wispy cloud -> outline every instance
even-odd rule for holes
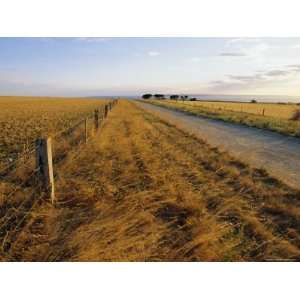
[[[220,56],[233,57],[237,57],[246,56],[246,54],[241,52],[223,52],[218,55]]]
[[[109,40],[110,40],[110,38],[102,37],[77,37],[79,38],[75,38],[75,40],[80,41],[91,43],[100,43],[105,42]]]
[[[253,59],[254,58],[258,58],[264,55],[268,50],[272,48],[265,40],[263,40],[256,38],[235,38],[227,41],[224,47],[224,51],[221,53],[225,54],[225,53],[229,55],[223,55],[224,56],[248,56]]]
[[[279,69],[267,70],[254,73],[250,75],[233,75],[231,74],[226,76],[225,80],[218,80],[209,82],[211,88],[215,91],[226,91],[230,90],[231,91],[256,88],[265,87],[269,85],[273,85],[275,83],[282,83],[287,81],[294,77],[300,73],[300,65],[289,65]]]
[[[233,39],[229,39],[226,43],[226,46],[229,46],[237,44],[247,44],[260,43],[261,41],[261,39],[257,38],[231,38]]]
[[[153,57],[159,56],[161,54],[157,51],[150,51],[146,54],[148,54],[148,56]]]
[[[291,72],[288,70],[272,70],[264,74],[267,76],[272,77],[276,77],[285,76],[289,74]]]
[[[300,64],[291,64],[293,65],[288,65],[287,68],[289,68],[293,70],[295,72],[300,72]]]
[[[220,57],[218,56],[225,57],[241,57],[246,56],[246,54],[241,52],[222,52],[216,55],[211,55],[211,57]],[[199,62],[203,61],[203,57],[199,56],[197,57],[192,57],[187,60],[189,62],[195,63],[199,63]]]

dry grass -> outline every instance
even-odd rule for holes
[[[274,104],[252,103],[237,103],[193,101],[177,101],[165,100],[161,101],[157,100],[151,100],[147,102],[161,106],[167,107],[210,118],[223,120],[223,121],[236,123],[264,129],[272,130],[283,134],[300,137],[300,121],[297,115],[297,105],[291,104]]]
[[[22,152],[33,143],[36,138],[45,135],[53,135],[60,131],[69,127],[79,120],[92,113],[94,109],[99,107],[104,102],[98,99],[68,98],[11,97],[0,97],[0,168],[2,163],[6,163],[15,159],[18,154]]]
[[[290,120],[295,121],[296,121],[300,120],[300,110],[298,109],[296,109],[293,113],[291,117],[290,116]]]
[[[209,101],[185,101],[184,104],[194,106],[200,106],[210,108],[216,110],[221,110],[247,113],[252,114],[259,115],[263,115],[267,117],[273,117],[283,119],[290,119],[293,114],[295,110],[297,110],[299,106],[296,104],[287,104],[281,103],[283,104],[267,103],[253,103],[231,102]],[[171,103],[177,101],[167,101]]]
[[[71,152],[59,169],[56,186],[59,203],[55,209],[45,201],[39,200],[20,227],[10,234],[10,246],[0,252],[2,260],[85,261],[247,261],[287,259],[300,260],[300,193],[286,186],[268,175],[265,171],[251,168],[217,149],[138,108],[135,104],[123,101],[116,106],[99,134],[86,146],[82,146],[81,151]],[[8,204],[2,204],[1,211],[4,217]]]

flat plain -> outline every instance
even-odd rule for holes
[[[55,207],[45,198],[36,199],[33,192],[35,186],[28,186],[12,199],[1,198],[0,240],[0,258],[4,261],[193,261],[251,261],[300,260],[300,191],[284,184],[263,170],[253,168],[215,147],[144,110],[132,101],[120,100],[101,127],[100,131],[86,144],[70,150],[56,170],[56,181],[57,201]]]

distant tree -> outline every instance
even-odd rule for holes
[[[142,95],[143,100],[144,99],[148,99],[152,98],[152,94],[148,94],[150,93]]]
[[[172,100],[177,100],[179,97],[179,95],[171,95],[170,98]]]
[[[181,97],[182,101],[186,101],[188,98],[188,96],[186,95],[182,95]]]
[[[251,103],[257,103],[257,100],[253,99],[252,98]]]
[[[157,99],[165,99],[165,95],[163,94],[154,94],[154,97]]]
[[[191,98],[190,101],[196,101],[198,99],[194,98]]]

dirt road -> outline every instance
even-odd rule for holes
[[[210,144],[218,147],[223,150],[227,151],[239,159],[246,162],[255,167],[264,167],[271,175],[280,179],[289,185],[295,187],[300,187],[300,139],[286,136],[273,132],[236,124],[227,123],[222,121],[210,119],[202,117],[189,115],[185,113],[149,104],[139,102],[139,105],[145,109],[154,113],[174,124],[197,135],[205,140]]]

